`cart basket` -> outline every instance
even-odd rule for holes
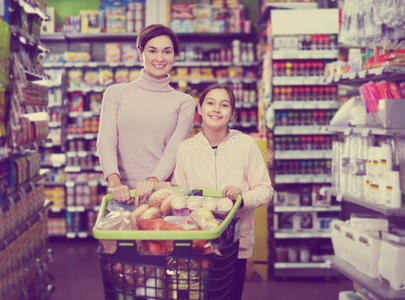
[[[191,299],[206,300],[220,300],[231,299],[231,291],[239,246],[239,221],[235,216],[241,202],[240,196],[231,210],[221,224],[216,230],[174,231],[128,230],[97,230],[97,224],[105,214],[107,203],[112,200],[112,195],[105,195],[93,233],[100,243],[111,242],[115,243],[115,250],[112,254],[105,253],[99,246],[99,253],[105,299],[134,300],[165,299],[176,299],[187,300]],[[145,240],[150,240],[160,241],[169,240],[173,241],[173,251],[166,255],[145,255],[139,251],[139,243]],[[192,243],[196,240],[205,240],[217,244],[218,253],[201,254],[194,251]],[[199,195],[207,197],[222,197],[222,191],[209,189],[192,190],[192,195]],[[135,190],[131,190],[132,197]]]

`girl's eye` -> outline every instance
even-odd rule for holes
[[[225,103],[224,103],[220,105],[224,108],[228,108],[229,106],[229,104]]]
[[[152,54],[156,53],[156,50],[152,49],[151,48],[148,52]]]
[[[166,50],[165,49],[164,54],[169,55],[171,55],[173,53],[172,50]]]

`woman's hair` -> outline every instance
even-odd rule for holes
[[[179,40],[177,36],[172,29],[160,24],[152,24],[143,29],[141,33],[138,35],[136,43],[137,48],[143,51],[148,41],[158,36],[163,36],[161,35],[167,36],[170,38],[173,44],[174,52],[176,56],[179,54]]]
[[[222,89],[226,90],[227,94],[228,94],[231,106],[232,113],[234,113],[235,109],[235,96],[232,87],[228,84],[218,83],[214,83],[205,88],[202,92],[200,96],[199,105],[202,106],[207,94],[212,90],[217,89]]]

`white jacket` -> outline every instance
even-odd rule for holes
[[[205,136],[200,132],[193,137],[185,140],[179,144],[176,159],[176,164],[173,176],[173,181],[174,185],[204,188],[213,188],[221,190],[228,185],[232,185],[238,187],[242,190],[243,206],[238,213],[241,221],[240,226],[240,244],[238,258],[246,258],[251,257],[253,252],[255,232],[254,209],[260,206],[268,204],[272,198],[273,194],[273,190],[266,165],[263,158],[262,154],[253,138],[236,130],[231,130],[227,138],[218,145],[217,149],[213,149]]]

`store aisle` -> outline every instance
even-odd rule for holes
[[[98,300],[103,299],[103,289],[97,253],[97,242],[93,240],[51,240],[49,246],[54,252],[54,258],[49,267],[50,273],[54,278],[54,286],[57,288],[49,300]],[[338,299],[338,293],[342,290],[347,290],[352,288],[352,284],[348,279],[342,278],[327,280],[285,280],[254,282],[247,282],[244,294],[244,300],[248,300],[252,299],[257,300],[279,299],[286,300],[298,299],[319,300],[329,300]]]

